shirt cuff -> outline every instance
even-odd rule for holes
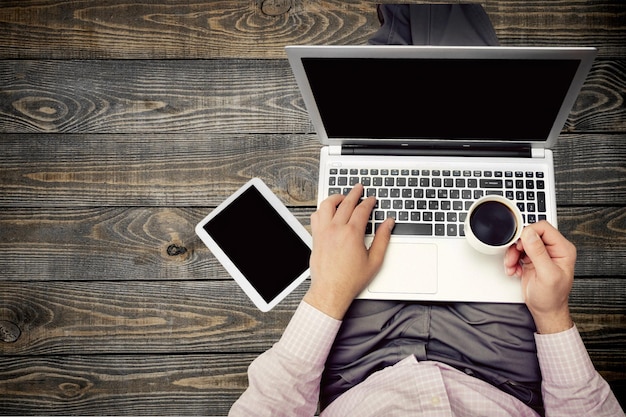
[[[280,348],[286,350],[289,354],[307,362],[320,363],[324,364],[342,322],[331,317],[325,314],[303,301],[301,301],[277,345]]]
[[[553,334],[535,334],[535,338],[537,349],[537,353],[542,374],[542,378],[546,382],[560,386],[569,385],[583,381],[589,381],[592,376],[596,372],[576,326],[565,331]]]

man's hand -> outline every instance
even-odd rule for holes
[[[360,202],[363,191],[362,185],[357,184],[347,196],[335,195],[329,197],[321,203],[319,208],[311,217],[311,224],[313,239],[313,248],[310,261],[311,279],[311,286],[304,298],[305,301],[333,318],[341,319],[356,296],[365,289],[381,267],[394,223],[393,219],[387,219],[378,229],[369,250],[365,245],[364,240],[366,224],[376,203],[375,198],[371,197]]]
[[[509,248],[505,256],[505,269],[507,274],[521,278],[525,301],[533,317],[539,333],[554,333],[566,330],[572,327],[568,304],[568,299],[573,283],[576,254],[576,247],[564,237],[552,226],[548,222],[542,221],[525,227],[520,240]]]

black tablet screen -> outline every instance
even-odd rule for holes
[[[210,235],[266,302],[270,302],[304,272],[309,266],[310,249],[256,188],[253,186],[245,191],[223,210],[204,225],[204,229]]]

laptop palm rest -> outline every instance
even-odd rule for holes
[[[378,274],[370,284],[366,291],[370,293],[425,294],[433,294],[437,292],[438,268],[437,244],[420,244],[396,241],[392,243],[394,247],[394,251],[388,251],[381,269]],[[386,279],[377,279],[384,276]]]

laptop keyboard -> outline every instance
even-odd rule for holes
[[[374,196],[378,200],[365,233],[370,236],[388,216],[397,219],[393,234],[401,235],[446,236],[457,237],[464,236],[464,223],[468,210],[473,202],[485,195],[494,194],[504,196],[516,203],[523,215],[526,224],[546,219],[546,210],[544,173],[537,171],[452,170],[331,168],[329,174],[329,194],[347,194],[355,184],[360,183],[364,186],[364,197]]]

